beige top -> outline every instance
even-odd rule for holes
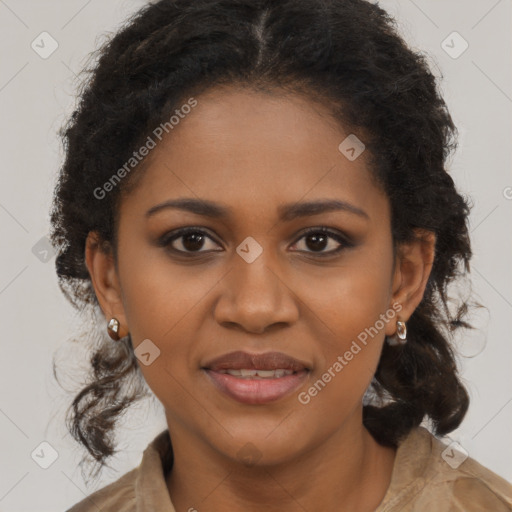
[[[449,448],[424,428],[418,427],[411,432],[398,447],[389,488],[383,500],[375,512],[512,512],[512,485],[502,478],[469,457],[462,461],[461,452]],[[114,482],[98,490],[71,508],[67,512],[168,512],[175,512],[166,484],[165,476],[172,458],[169,430],[164,430],[145,448],[140,465]]]

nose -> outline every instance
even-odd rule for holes
[[[270,260],[266,258],[266,250],[250,264],[236,254],[234,258],[233,267],[221,281],[220,296],[215,305],[215,317],[217,322],[224,327],[237,328],[244,331],[260,334],[278,325],[290,325],[297,321],[299,314],[299,308],[293,292],[290,288],[290,283],[286,283],[280,275],[276,265],[272,265]]]

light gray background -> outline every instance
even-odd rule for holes
[[[82,68],[87,54],[145,2],[138,0],[76,0],[58,1],[0,0],[1,59],[0,88],[2,161],[1,166],[0,217],[2,248],[0,252],[0,308],[2,333],[0,367],[0,511],[62,511],[137,465],[147,443],[166,426],[161,409],[143,405],[133,409],[119,432],[121,452],[94,488],[86,488],[77,468],[81,453],[65,430],[62,414],[74,395],[72,379],[69,394],[65,394],[52,378],[51,357],[58,348],[60,365],[85,356],[66,341],[79,333],[80,319],[61,294],[56,281],[53,258],[44,264],[31,250],[49,232],[49,211],[55,177],[63,156],[56,133],[73,108],[76,89],[75,74]],[[469,414],[461,427],[449,437],[462,445],[472,457],[512,481],[512,388],[510,384],[512,345],[510,337],[512,312],[511,219],[512,207],[511,144],[511,0],[491,0],[386,0],[379,3],[398,18],[403,35],[413,47],[427,52],[436,75],[443,75],[442,89],[461,136],[461,146],[450,165],[459,190],[473,197],[475,205],[471,215],[474,255],[472,267],[473,285],[478,299],[489,308],[489,316],[480,318],[481,331],[459,343],[462,357],[462,373],[472,398]],[[43,440],[49,442],[59,456],[48,469],[41,469],[30,456]],[[448,55],[440,44],[455,30],[470,44],[467,50],[456,59]],[[44,60],[31,47],[31,43],[45,30],[59,43],[56,51]],[[457,50],[461,44],[451,36],[447,42]]]

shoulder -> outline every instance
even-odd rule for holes
[[[165,476],[168,472],[172,463],[172,445],[170,439],[169,431],[166,429],[155,437],[148,445],[142,455],[142,460],[137,467],[126,473],[117,480],[91,494],[66,511],[67,512],[121,512],[133,512],[143,510],[173,510],[166,485]]]
[[[131,512],[135,511],[135,484],[137,477],[138,468],[135,468],[122,476],[117,480],[106,486],[94,492],[70,508],[65,512],[96,512],[100,510],[103,512]]]
[[[420,427],[413,430],[400,445],[398,449],[389,492],[379,511],[386,512],[409,510],[416,512],[429,512],[433,510],[437,512],[479,512],[483,511],[504,512],[512,512],[512,485],[504,479],[472,458],[456,444],[447,444],[434,436],[426,429]]]
[[[431,466],[432,480],[427,485],[427,490],[444,492],[451,497],[453,511],[465,511],[469,512],[487,510],[497,512],[512,512],[512,485],[503,478],[479,463],[455,443],[447,445],[427,432],[431,439],[432,446],[431,459]]]

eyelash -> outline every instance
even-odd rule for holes
[[[294,246],[303,238],[311,234],[323,234],[335,240],[342,245],[338,248],[325,253],[312,251],[297,251],[315,255],[321,258],[336,255],[345,249],[355,246],[349,239],[336,232],[331,231],[330,229],[324,226],[307,228],[293,244]],[[200,228],[192,227],[186,227],[167,233],[160,238],[158,242],[159,246],[168,248],[171,252],[188,257],[194,257],[195,254],[206,253],[211,251],[188,251],[178,250],[170,247],[172,242],[188,234],[194,233],[203,235],[217,243],[207,232]]]

